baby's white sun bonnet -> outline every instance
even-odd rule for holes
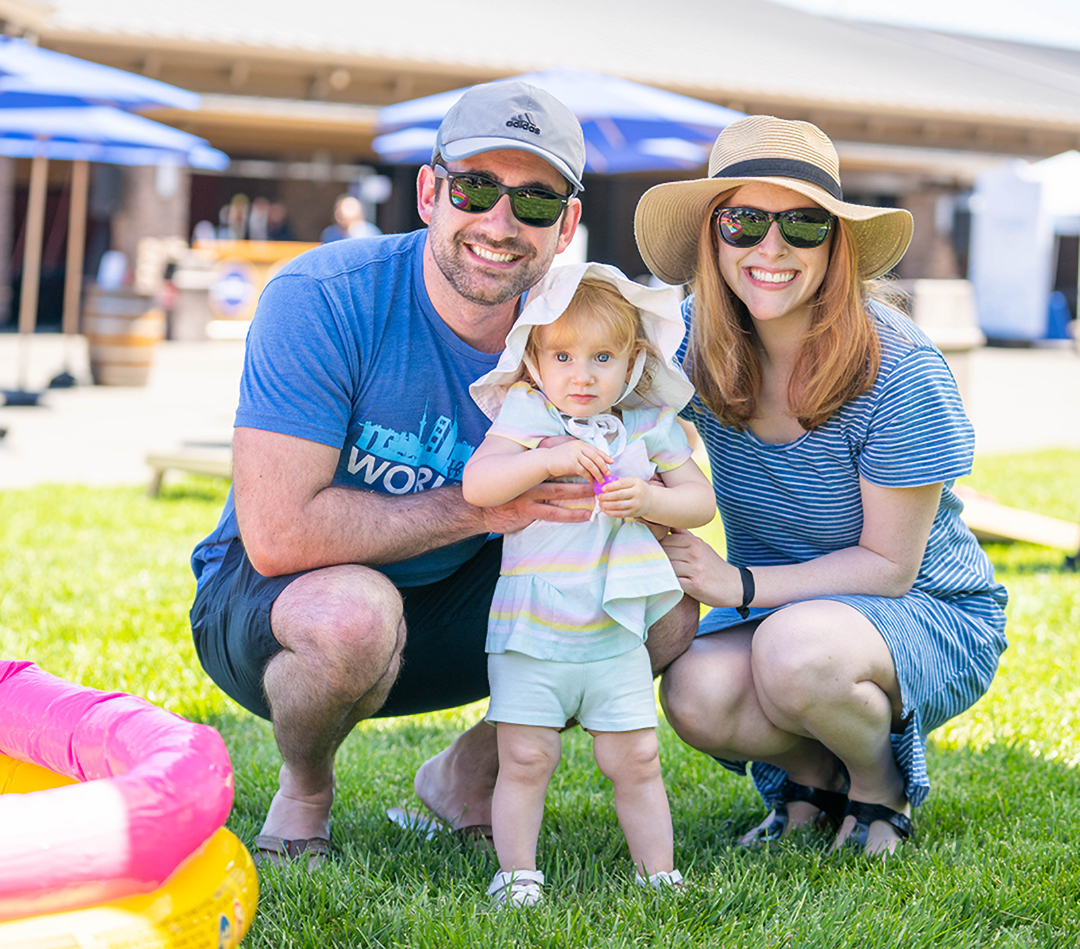
[[[653,377],[647,392],[641,393],[635,389],[644,365],[644,359],[638,359],[626,390],[617,404],[621,407],[634,408],[648,402],[680,409],[693,397],[694,389],[676,360],[676,356],[685,332],[678,295],[674,288],[647,287],[631,280],[615,267],[599,263],[556,265],[529,292],[519,317],[507,336],[506,346],[495,368],[471,384],[470,393],[477,404],[491,419],[495,419],[511,385],[519,380],[527,339],[532,328],[552,323],[565,312],[580,282],[587,277],[613,284],[623,296],[638,309],[646,333],[661,358],[653,367]]]

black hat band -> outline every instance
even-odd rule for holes
[[[800,160],[777,158],[763,158],[761,159],[750,159],[730,165],[714,174],[712,178],[767,177],[783,177],[799,179],[816,185],[838,200],[843,200],[842,189],[839,183],[827,172],[815,165]]]

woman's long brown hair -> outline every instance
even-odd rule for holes
[[[813,306],[811,324],[788,385],[788,403],[803,428],[813,430],[845,404],[872,386],[881,363],[878,338],[864,304],[869,287],[857,271],[855,245],[845,221],[836,219],[827,270]],[[721,278],[718,261],[717,235],[711,210],[704,220],[699,237],[696,272],[693,282],[694,310],[686,363],[687,372],[701,398],[723,423],[743,430],[756,415],[762,378],[760,343],[748,309]]]

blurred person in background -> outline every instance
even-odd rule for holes
[[[366,220],[362,203],[358,198],[345,193],[336,199],[333,212],[334,222],[326,227],[320,235],[320,240],[323,244],[343,239],[376,236],[382,233],[379,228]]]

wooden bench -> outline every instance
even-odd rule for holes
[[[149,453],[146,457],[146,464],[154,470],[148,488],[148,494],[155,497],[159,494],[163,480],[166,471],[172,470],[217,477],[232,478],[232,463],[231,446],[226,443],[202,443],[181,446],[172,450]]]

